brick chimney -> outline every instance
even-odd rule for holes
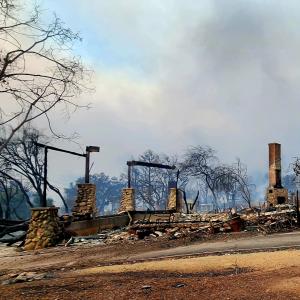
[[[277,143],[270,143],[269,146],[269,187],[278,188],[282,188],[281,181],[281,145]]]
[[[281,145],[278,143],[271,143],[267,146],[269,146],[269,186],[267,190],[267,202],[268,206],[273,206],[279,204],[283,204],[288,202],[288,191],[282,186],[281,179]]]

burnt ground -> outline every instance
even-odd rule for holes
[[[151,251],[167,249],[196,244],[203,241],[208,241],[212,242],[234,240],[261,235],[255,232],[240,232],[238,233],[228,233],[213,235],[205,235],[197,237],[189,237],[172,240],[164,237],[160,237],[155,239],[132,241],[120,241],[113,244],[95,245],[90,244],[82,245],[73,244],[69,247],[59,246],[54,248],[32,251],[23,251],[17,252],[11,247],[0,248],[0,273],[7,272],[11,270],[20,271],[24,271],[47,270],[51,269],[55,270],[63,267],[66,269],[80,268],[98,265],[104,265],[117,262],[121,262],[127,259],[130,255],[144,253]]]
[[[252,255],[243,258],[245,262],[251,260],[251,267],[247,267],[240,258],[243,254],[236,254],[229,256],[207,257],[201,257],[199,261],[193,261],[193,258],[176,259],[163,259],[164,265],[174,265],[168,270],[162,267],[162,261],[155,261],[145,269],[136,267],[131,263],[132,269],[124,269],[127,265],[126,259],[129,255],[189,244],[195,242],[190,240],[182,240],[168,241],[159,239],[152,241],[122,242],[111,245],[100,245],[96,246],[86,245],[66,247],[58,247],[39,251],[11,253],[6,251],[0,258],[0,275],[2,280],[8,274],[26,271],[47,272],[50,278],[29,282],[18,283],[7,285],[0,285],[0,299],[149,299],[290,299],[300,299],[300,270],[299,251],[280,251],[277,258],[281,265],[269,264],[270,253],[266,252]],[[246,235],[242,234],[235,234],[233,235],[222,235],[215,237],[216,240],[237,239]],[[210,266],[207,262],[204,270],[202,267],[204,259],[206,263],[211,257],[216,261]],[[232,261],[242,261],[233,265]],[[228,258],[232,260],[228,265]],[[256,266],[256,261],[261,263]]]
[[[65,276],[40,281],[21,283],[0,288],[0,299],[115,299],[225,299],[268,299],[272,300],[279,299],[300,299],[300,290],[294,288],[293,281],[299,288],[300,274],[300,269],[296,268],[291,268],[281,269],[277,271],[260,272],[256,271],[235,269],[201,273],[186,273],[154,272],[135,272],[108,274],[101,274],[86,276]]]

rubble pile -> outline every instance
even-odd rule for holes
[[[116,242],[122,240],[134,240],[134,236],[133,238],[130,233],[127,232],[127,228],[121,228],[123,229],[118,229],[103,231],[102,233],[94,235],[86,236],[78,236],[72,237],[65,243],[65,247],[78,244],[83,245],[91,245],[89,244],[95,245],[108,244]],[[138,239],[137,237],[136,240]]]
[[[274,210],[268,211],[264,211],[249,209],[242,214],[241,217],[245,223],[245,228],[249,230],[254,230],[261,231],[267,233],[278,232],[288,230],[298,226],[296,212],[295,208],[291,205],[286,204],[284,205],[276,205]]]
[[[297,227],[297,221],[295,208],[290,205],[277,205],[273,211],[262,211],[256,208],[246,209],[238,213],[229,211],[230,212],[215,213],[173,214],[173,219],[157,222],[152,222],[136,221],[124,231],[112,232],[105,238],[105,243],[112,243],[124,240],[132,240],[157,238],[161,238],[173,239],[189,237],[197,237],[219,233],[247,231],[256,231],[266,233],[280,232],[293,229]]]
[[[113,244],[122,241],[133,242],[139,240],[156,240],[154,239],[170,240],[183,238],[196,239],[211,236],[217,233],[224,233],[246,231],[254,231],[266,233],[280,232],[290,230],[297,227],[297,223],[296,212],[293,206],[283,205],[278,205],[270,211],[264,211],[257,208],[245,209],[239,212],[233,211],[218,213],[196,213],[190,214],[174,213],[171,218],[161,219],[155,222],[151,221],[139,220],[134,221],[130,226],[119,229],[103,231],[99,234],[88,237],[75,237],[67,243],[71,244],[75,243],[84,244]]]

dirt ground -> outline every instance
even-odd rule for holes
[[[132,244],[121,243],[114,245],[96,246],[84,245],[65,248],[61,247],[32,252],[19,252],[15,253],[5,248],[0,248],[0,269],[1,281],[6,278],[8,274],[26,271],[47,272],[50,278],[28,282],[18,283],[7,285],[0,285],[0,299],[146,299],[273,299],[300,299],[300,250],[289,250],[269,252],[234,254],[217,256],[187,257],[129,263],[125,260],[130,254],[186,244],[188,241],[171,241],[167,243],[140,241]],[[240,238],[237,236],[225,236],[221,238]]]
[[[280,299],[284,300],[289,299],[299,299],[299,285],[300,275],[299,268],[286,268],[275,272],[271,271],[265,272],[249,272],[241,270],[236,274],[236,270],[221,270],[217,272],[197,273],[145,272],[140,272],[112,274],[101,274],[79,277],[72,277],[58,278],[40,281],[16,284],[12,286],[0,287],[1,294],[0,299],[118,299],[227,299]]]
[[[12,270],[20,271],[48,269],[59,269],[63,266],[68,269],[75,268],[81,268],[91,266],[104,265],[123,261],[133,254],[138,254],[158,250],[173,248],[180,246],[191,245],[196,244],[202,241],[209,241],[212,243],[219,241],[235,240],[244,238],[257,236],[257,233],[247,232],[242,232],[238,233],[231,233],[225,234],[204,236],[195,240],[189,238],[170,240],[163,238],[159,238],[152,240],[145,240],[121,242],[115,244],[105,245],[93,245],[89,244],[83,245],[77,245],[75,244],[70,247],[58,246],[58,247],[34,251],[16,252],[14,247],[0,247],[0,272]]]

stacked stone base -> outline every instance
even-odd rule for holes
[[[124,188],[122,191],[120,205],[119,209],[119,213],[121,213],[135,210],[135,200],[134,189],[132,188]]]
[[[30,222],[26,237],[24,248],[26,250],[33,250],[40,249],[53,246],[60,242],[63,237],[63,225],[59,222],[58,213],[58,208],[54,207],[45,207],[41,208],[33,208]]]
[[[167,210],[178,212],[183,212],[183,197],[182,192],[175,188],[170,188],[169,193],[167,206]]]
[[[72,211],[74,219],[78,219],[89,218],[95,217],[97,215],[96,198],[96,187],[94,184],[90,184],[84,183],[86,184],[78,184],[78,188],[77,197],[75,204]]]

